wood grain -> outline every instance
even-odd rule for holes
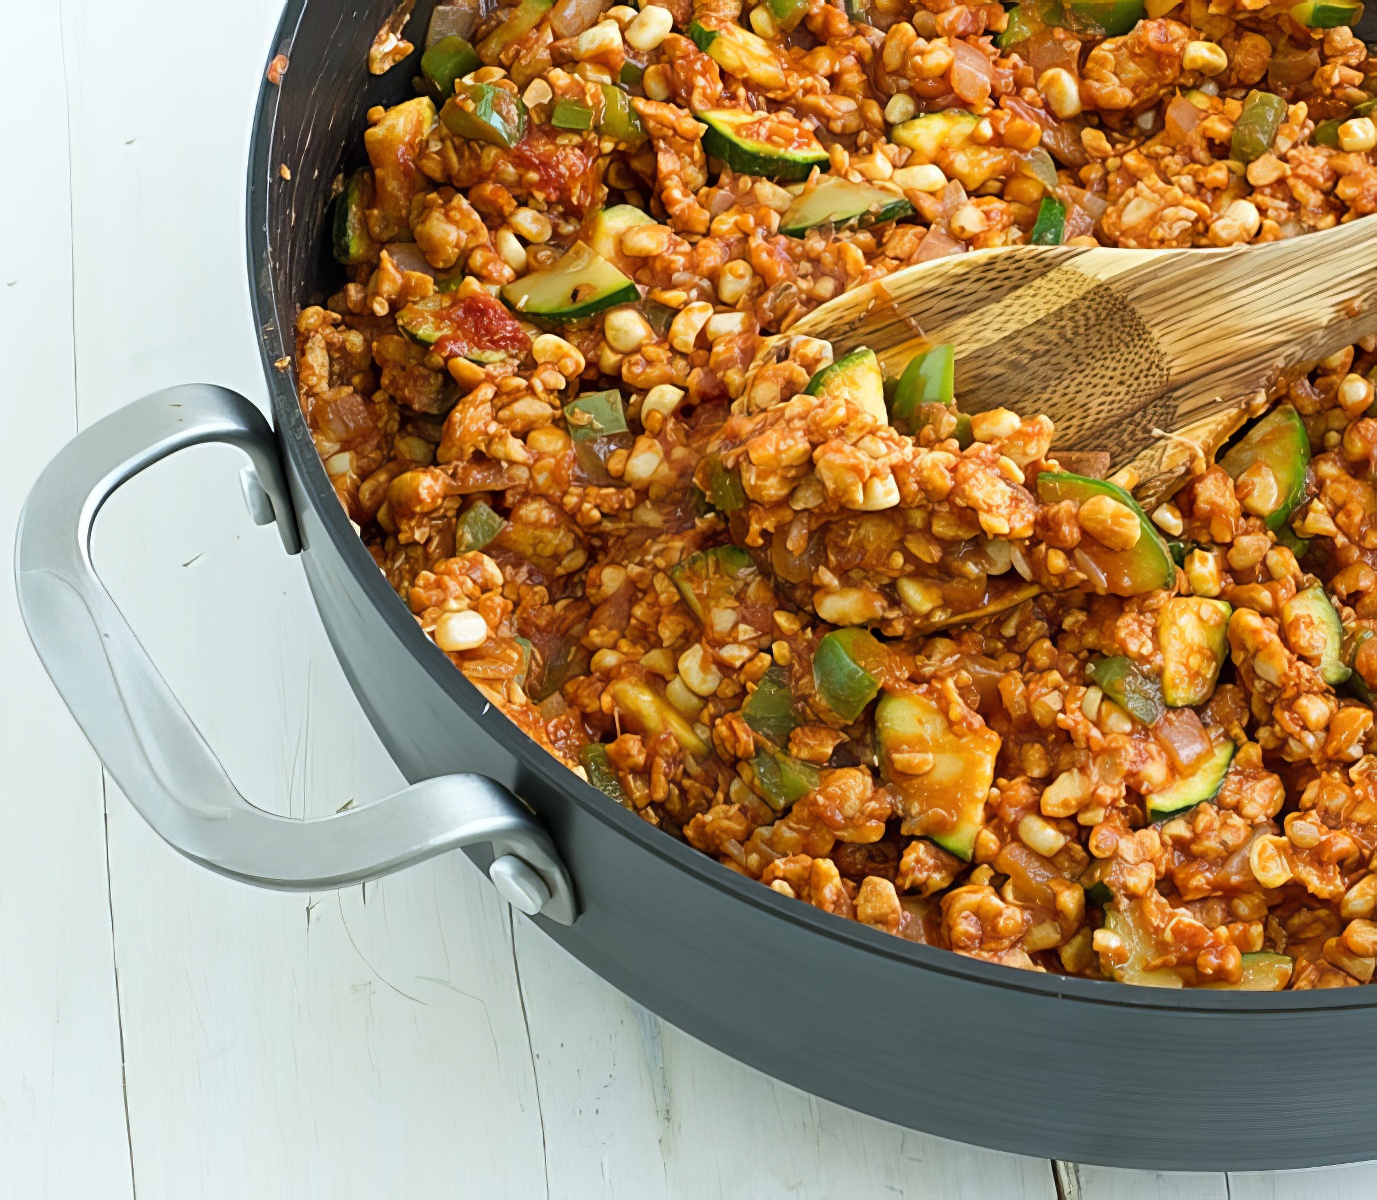
[[[1370,217],[1320,233],[1259,246],[1211,250],[1140,250],[1031,246],[956,255],[916,265],[850,291],[811,312],[789,330],[830,340],[837,356],[862,345],[876,351],[890,375],[930,342],[955,344],[957,394],[965,412],[1000,407],[1049,414],[1058,427],[1057,448],[1109,450],[1120,464],[1154,442],[1156,428],[1173,432],[1215,413],[1220,403],[1248,398],[1286,366],[1314,359],[1377,329],[1377,218]]]

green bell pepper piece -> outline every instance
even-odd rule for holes
[[[583,395],[565,406],[564,412],[568,433],[574,441],[589,441],[600,437],[629,432],[620,391],[612,389]]]
[[[796,726],[788,683],[788,670],[776,663],[770,666],[742,707],[742,716],[753,731],[780,747],[786,746],[791,732]]]
[[[564,130],[583,131],[591,129],[593,121],[592,111],[587,105],[575,100],[560,99],[556,104],[551,115],[551,125]]]
[[[1096,36],[1117,37],[1129,33],[1146,15],[1144,0],[1069,0],[1067,25],[1075,31]]]
[[[744,508],[748,500],[737,469],[725,467],[717,454],[708,454],[705,463],[708,487],[706,493],[708,501],[718,510],[724,512],[732,512]]]
[[[584,767],[588,782],[610,798],[622,805],[628,805],[629,801],[615,772],[610,763],[605,745],[598,743],[590,743],[581,748],[580,761]]]
[[[433,87],[439,100],[446,100],[454,93],[456,82],[482,65],[474,48],[466,39],[456,36],[448,36],[438,40],[426,50],[421,59],[421,70],[424,77]]]
[[[1234,127],[1231,145],[1231,158],[1247,164],[1269,152],[1287,111],[1286,102],[1279,96],[1254,90],[1247,93],[1242,112]]]
[[[1036,245],[1060,245],[1064,237],[1066,208],[1063,203],[1051,196],[1044,196],[1041,201],[1038,213],[1030,235],[1029,244]]]
[[[880,691],[883,666],[888,653],[881,642],[864,629],[853,627],[831,631],[821,639],[814,654],[813,667],[814,682],[818,694],[831,710],[848,722],[854,722]]]
[[[449,131],[457,136],[509,148],[520,142],[525,136],[527,120],[526,106],[518,95],[492,84],[458,82],[456,86],[455,95],[445,102],[439,117]]]
[[[632,107],[628,93],[613,84],[600,84],[604,106],[599,132],[627,146],[635,146],[645,141],[647,136],[638,115]]]
[[[456,525],[455,542],[456,555],[481,549],[489,544],[502,532],[508,522],[481,500],[474,503],[459,519]]]
[[[797,802],[820,784],[819,768],[803,762],[767,743],[759,748],[750,762],[764,800],[777,812]]]
[[[950,344],[938,344],[915,356],[906,366],[895,389],[890,415],[892,420],[910,422],[918,408],[927,403],[954,404],[954,346]]]

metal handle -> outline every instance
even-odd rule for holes
[[[252,515],[259,525],[275,520],[287,553],[299,551],[295,518],[271,429],[256,407],[232,391],[211,385],[185,385],[150,395],[98,422],[67,445],[38,477],[20,517],[16,547],[16,580],[20,610],[36,650],[66,704],[112,776],[152,828],[178,852],[222,874],[259,886],[288,889],[330,889],[374,878],[462,846],[491,841],[496,856],[489,873],[503,896],[521,911],[570,925],[577,912],[572,886],[550,838],[532,814],[504,787],[480,775],[453,775],[426,780],[368,806],[306,821],[277,816],[249,804],[234,785],[145,652],[93,569],[89,540],[95,517],[110,493],[151,464],[189,445],[222,441],[239,447],[252,463],[241,474]]]

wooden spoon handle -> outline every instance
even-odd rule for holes
[[[788,330],[830,340],[838,356],[860,345],[874,349],[891,375],[927,343],[952,342],[956,347],[958,397],[964,412],[1000,407],[1048,414],[1058,426],[1057,448],[1108,450],[1119,464],[1157,440],[1153,430],[1178,431],[1189,425],[1215,430],[1229,425],[1220,414],[1253,396],[1287,366],[1314,360],[1377,329],[1377,217],[1369,217],[1325,231],[1262,245],[1210,250],[1128,250],[1106,247],[1030,246],[969,253],[925,262],[854,289],[813,311]]]

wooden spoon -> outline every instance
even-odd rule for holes
[[[789,328],[788,335],[809,335],[831,341],[836,357],[863,345],[877,352],[888,376],[897,373],[914,353],[932,343],[954,343],[958,402],[966,413],[1006,406],[1024,414],[1047,413],[1057,425],[1056,450],[1107,450],[1116,466],[1132,462],[1145,482],[1138,490],[1149,501],[1163,495],[1202,453],[1208,458],[1244,421],[1247,408],[1284,368],[1314,361],[1377,330],[1377,217],[1368,217],[1324,231],[1261,245],[1218,249],[1127,250],[1107,247],[1025,246],[960,254],[916,265],[854,289],[821,306]]]

